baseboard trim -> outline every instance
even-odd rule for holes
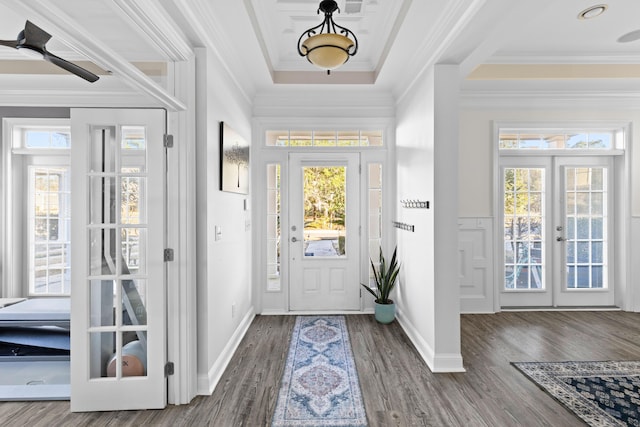
[[[467,372],[464,368],[461,354],[436,354],[433,349],[422,337],[414,326],[399,309],[396,314],[396,318],[402,328],[419,353],[422,358],[433,373],[442,373]]]
[[[568,306],[546,307],[526,307],[503,307],[499,310],[505,312],[527,312],[534,311],[541,312],[548,311],[546,312],[561,311],[623,311],[620,307],[614,306]]]
[[[229,341],[206,375],[198,375],[198,395],[211,395],[218,383],[222,375],[229,364],[242,339],[247,332],[255,316],[255,312],[252,305],[240,323]]]
[[[325,311],[313,310],[303,311],[305,310],[296,311],[274,310],[266,310],[259,314],[262,315],[268,316],[275,315],[346,315],[373,314],[375,310],[371,309],[360,310],[362,311],[346,310],[329,310]]]

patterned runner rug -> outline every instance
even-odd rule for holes
[[[525,362],[512,364],[544,390],[571,410],[590,426],[636,426],[640,425],[639,407],[640,403],[640,361],[605,361],[603,362],[555,362],[547,363]]]
[[[341,426],[366,427],[367,422],[356,370],[350,344],[344,316],[298,316],[293,331],[288,355],[272,423],[273,427],[296,426]]]

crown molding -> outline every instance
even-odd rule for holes
[[[28,16],[34,16],[37,21],[41,22],[48,32],[64,41],[69,46],[89,58],[103,69],[110,71],[128,84],[155,99],[159,105],[165,107],[171,111],[182,111],[186,109],[186,104],[169,93],[129,62],[98,39],[92,36],[90,31],[83,27],[81,23],[74,20],[52,2],[43,0],[24,0],[20,2],[14,2],[10,0],[0,0],[2,4],[11,9],[18,9]]]
[[[413,64],[407,64],[404,70],[411,70],[418,69],[417,73],[412,73],[413,77],[406,86],[403,86],[402,90],[397,97],[399,103],[409,94],[416,83],[420,80],[427,70],[435,64],[453,42],[462,32],[475,15],[479,12],[486,0],[455,0],[447,3],[447,8],[442,15],[437,21],[437,25],[433,27],[430,33],[424,37],[425,42],[416,49],[416,53],[413,56]],[[401,83],[404,79],[398,79]]]
[[[224,15],[213,13],[210,3],[200,0],[174,0],[179,6],[183,14],[192,25],[195,32],[200,39],[216,56],[241,95],[247,103],[251,103],[251,97],[249,94],[254,92],[255,90],[249,79],[244,76],[244,67],[237,63],[238,52],[234,51],[230,48],[232,44],[228,39],[225,34],[220,31],[221,26],[217,24],[219,16]],[[247,83],[242,83],[239,76],[243,75],[242,81]],[[236,63],[229,63],[232,61]]]
[[[164,52],[169,60],[176,62],[188,60],[194,53],[184,34],[176,25],[162,6],[155,0],[114,0],[113,5],[135,23],[137,28]]]
[[[342,71],[336,71],[327,76],[326,72],[318,70],[319,71],[275,71],[273,74],[273,82],[276,84],[340,84],[338,85],[350,84],[357,85],[366,84],[370,85],[375,83],[375,77],[374,72]]]
[[[564,91],[512,91],[499,93],[492,91],[484,91],[462,92],[460,99],[460,109],[502,109],[537,110],[541,109],[548,110],[554,109],[563,110],[567,109],[572,110],[640,110],[640,91],[599,92],[599,91],[579,93],[575,93]]]
[[[638,64],[638,55],[620,54],[605,52],[593,53],[589,55],[579,55],[574,52],[569,52],[555,53],[551,55],[547,53],[539,53],[523,54],[520,52],[511,54],[507,52],[502,52],[488,58],[484,62],[487,64],[521,64],[525,65],[536,64],[603,64],[607,65],[622,64]]]
[[[287,86],[276,90],[260,93],[255,96],[253,104],[253,114],[257,117],[272,117],[276,116],[291,117],[395,117],[395,101],[390,92],[382,91],[372,91],[370,86],[361,85],[348,88],[330,88],[326,86],[314,86],[306,90],[298,86]]]

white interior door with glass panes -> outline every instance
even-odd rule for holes
[[[608,260],[612,259],[612,237],[610,220],[611,216],[612,196],[609,186],[612,164],[610,157],[505,157],[501,158],[501,182],[503,233],[501,252],[503,279],[500,285],[500,304],[502,308],[515,307],[607,306],[613,305],[614,291],[610,277],[611,271]]]
[[[613,195],[610,184],[613,174],[612,157],[585,157],[583,158],[556,158],[555,164],[559,179],[555,182],[559,189],[555,192],[560,202],[554,205],[556,211],[553,216],[557,219],[554,227],[555,261],[562,267],[555,271],[554,283],[560,283],[554,290],[554,300],[557,306],[614,306],[614,290],[610,262],[613,258],[611,252],[614,246],[612,241],[613,231],[612,217]]]
[[[360,256],[360,229],[358,220],[360,212],[359,181],[359,153],[309,153],[305,154],[289,153],[289,279],[290,310],[360,310],[359,264]]]
[[[163,143],[165,124],[165,110],[73,109],[71,113],[72,145],[71,163],[73,224],[71,238],[74,245],[72,253],[71,374],[71,411],[90,411],[162,408],[166,405],[167,387],[164,372],[166,357],[166,290],[163,252],[165,231],[165,150]]]

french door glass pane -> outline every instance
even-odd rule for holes
[[[565,172],[565,182],[566,238],[567,289],[598,289],[607,287],[606,279],[606,232],[607,226],[606,197],[606,169],[602,167],[566,167]]]
[[[544,228],[544,168],[506,168],[503,175],[504,201],[504,264],[505,270],[504,289],[544,289],[544,236],[543,232]]]
[[[147,185],[148,181],[146,128],[137,126],[120,128],[120,141],[116,141],[116,128],[108,127],[95,132],[91,145],[90,200],[90,264],[89,268],[90,322],[91,328],[101,328],[101,330],[90,329],[90,350],[91,378],[146,376],[147,344],[147,286],[151,285],[148,280],[147,257],[148,220],[147,209],[148,200]]]

